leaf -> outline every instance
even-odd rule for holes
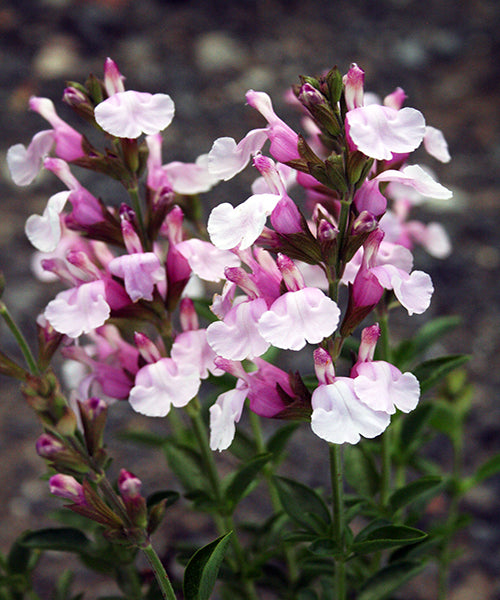
[[[14,543],[11,548],[7,557],[7,562],[6,566],[9,573],[13,574],[22,573],[26,573],[29,569],[32,556],[32,550],[23,544],[24,539],[26,534],[22,534]]]
[[[164,449],[169,466],[179,479],[183,486],[188,491],[192,491],[202,489],[206,487],[206,478],[200,455],[193,449],[185,445],[172,442],[164,445]]]
[[[356,554],[364,554],[389,548],[408,544],[418,542],[427,537],[427,534],[421,530],[405,526],[385,525],[374,529],[370,526],[357,535],[351,547],[352,551]]]
[[[423,477],[395,491],[391,496],[389,500],[389,504],[392,511],[394,512],[416,500],[421,497],[421,496],[430,492],[436,493],[444,486],[442,477],[432,476],[426,476],[428,477]]]
[[[405,416],[401,421],[401,425],[398,442],[399,446],[399,450],[396,454],[396,458],[401,457],[404,464],[404,458],[410,455],[413,451],[421,436],[423,429],[430,419],[434,409],[434,405],[430,403],[422,403],[415,408],[412,412]]]
[[[423,325],[415,335],[411,339],[402,341],[394,352],[393,355],[394,364],[399,368],[403,370],[416,358],[438,341],[448,332],[459,326],[461,322],[461,318],[456,316],[445,316],[434,319]]]
[[[422,394],[430,389],[442,380],[445,375],[463,365],[470,359],[469,355],[456,354],[454,355],[448,355],[428,360],[421,363],[412,371],[419,381]]]
[[[466,480],[465,485],[465,491],[470,489],[476,485],[493,476],[500,472],[500,453],[499,453],[492,457],[480,466],[476,471],[474,475]]]
[[[232,532],[229,532],[196,551],[187,564],[184,575],[183,588],[185,600],[208,600],[215,584],[220,565],[221,565]]]
[[[274,477],[274,479],[280,500],[284,510],[292,519],[308,530],[324,534],[331,524],[331,520],[329,511],[322,497],[313,489],[303,484],[287,478],[281,477]]]
[[[362,449],[360,446],[354,445],[347,447],[344,454],[344,464],[346,480],[361,496],[372,498],[379,489],[380,476],[377,470],[372,456]]]
[[[384,600],[389,597],[400,587],[409,580],[413,578],[425,568],[424,564],[411,561],[402,561],[400,562],[391,564],[379,571],[364,584],[356,600]]]
[[[166,442],[168,438],[147,431],[127,430],[119,431],[117,435],[119,439],[133,442],[139,445],[154,447],[159,447],[163,446]]]
[[[273,456],[272,460],[275,464],[279,462],[290,438],[300,425],[300,422],[291,422],[282,427],[270,437],[267,443],[267,449]]]
[[[244,464],[235,472],[230,474],[230,476],[224,480],[224,497],[232,511],[238,503],[249,491],[250,486],[255,482],[258,474],[263,467],[273,456],[269,453],[258,455]]]
[[[50,550],[72,552],[79,554],[86,553],[90,548],[91,542],[80,529],[68,528],[45,528],[26,534],[21,543],[29,548],[35,548],[41,550]]]
[[[164,490],[155,492],[147,497],[147,506],[149,510],[154,506],[164,501],[164,507],[166,508],[170,506],[176,502],[180,498],[180,494],[176,491],[168,490]]]

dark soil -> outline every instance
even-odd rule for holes
[[[435,315],[460,314],[464,325],[442,340],[442,350],[472,354],[469,372],[475,386],[474,405],[466,436],[467,473],[500,449],[500,405],[496,399],[500,383],[500,302],[499,191],[500,7],[495,0],[377,0],[243,0],[236,2],[217,0],[172,1],[134,0],[5,0],[0,7],[0,140],[2,211],[0,222],[0,264],[8,283],[6,299],[30,336],[32,315],[41,310],[54,291],[33,281],[29,265],[31,250],[23,235],[24,220],[33,212],[41,212],[49,195],[62,188],[48,175],[26,189],[16,188],[9,179],[4,159],[7,148],[18,141],[27,144],[35,132],[47,126],[38,115],[25,111],[30,95],[48,96],[54,100],[62,117],[73,118],[58,102],[66,79],[83,81],[89,72],[101,75],[105,56],[111,56],[126,76],[128,89],[169,92],[176,104],[176,118],[165,134],[164,159],[191,160],[210,149],[212,140],[224,134],[239,139],[262,120],[244,104],[244,93],[249,87],[270,92],[278,113],[295,124],[296,117],[282,99],[283,91],[302,74],[316,74],[336,63],[344,73],[353,60],[366,70],[366,88],[383,95],[401,85],[409,96],[408,105],[422,110],[428,123],[444,130],[453,159],[448,165],[431,164],[442,183],[454,190],[454,199],[445,206],[425,209],[423,219],[443,221],[453,240],[454,253],[442,262],[417,254],[417,266],[431,274],[436,290],[430,311],[422,318],[413,318],[404,326],[412,328]],[[45,468],[33,449],[39,427],[12,383],[2,378],[3,401],[0,405],[0,502],[1,509],[0,549],[5,550],[23,529],[49,523],[46,482],[39,479]],[[463,505],[475,519],[459,540],[463,552],[454,571],[452,600],[500,599],[500,532],[499,513],[500,477],[493,477],[469,495]],[[252,173],[212,191],[212,202],[247,197]],[[132,469],[151,482],[160,471],[152,461],[159,458],[149,453],[138,457]],[[409,589],[407,598],[432,600],[433,572]],[[48,560],[41,581],[46,587],[54,569],[69,565],[64,555]],[[121,405],[114,419],[129,419],[142,428],[148,424]],[[97,581],[85,596],[89,598],[114,590]],[[96,195],[106,195],[107,187],[98,179],[86,180]],[[308,452],[303,469],[316,469],[319,458]],[[2,348],[13,352],[11,340],[2,326]],[[170,529],[165,543],[179,535],[177,524]]]

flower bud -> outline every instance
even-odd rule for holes
[[[356,63],[352,63],[348,73],[344,76],[343,80],[345,88],[345,98],[347,109],[348,111],[363,106],[364,80],[364,71],[358,67]]]
[[[181,298],[180,307],[180,313],[179,317],[181,325],[182,331],[188,331],[197,330],[199,327],[198,317],[195,309],[193,301],[187,297]]]
[[[303,277],[299,270],[290,258],[283,254],[279,253],[276,262],[281,273],[286,286],[289,291],[297,291],[303,289],[305,286],[305,282]]]
[[[333,383],[335,378],[335,372],[332,359],[329,353],[320,347],[313,352],[315,373],[320,384],[325,385]]]
[[[56,474],[49,479],[50,494],[51,493],[56,496],[70,500],[77,505],[86,506],[87,504],[84,494],[83,487],[73,476],[61,474]]]

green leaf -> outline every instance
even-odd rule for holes
[[[434,319],[423,325],[420,329],[411,339],[402,341],[394,352],[393,355],[394,364],[399,368],[403,370],[417,357],[430,348],[433,344],[441,339],[447,332],[452,330],[461,324],[461,318],[456,316],[445,316]]]
[[[287,444],[290,438],[300,425],[300,422],[291,422],[282,427],[270,437],[267,443],[267,449],[273,456],[273,463],[277,463],[283,457],[281,456],[287,447]]]
[[[423,477],[395,491],[391,496],[389,500],[389,504],[392,511],[394,512],[418,499],[423,495],[431,492],[434,494],[438,492],[443,486],[443,480],[441,477],[431,476]]]
[[[164,445],[167,439],[163,436],[158,435],[151,432],[146,431],[128,430],[124,430],[117,433],[118,438],[122,440],[129,441],[133,442],[139,445],[154,447],[160,447]]]
[[[164,449],[167,459],[169,465],[187,491],[192,491],[202,489],[206,487],[206,481],[205,472],[200,455],[193,449],[186,445],[170,442],[164,445]]]
[[[20,573],[26,573],[29,569],[32,556],[32,549],[23,544],[26,534],[23,534],[15,541],[11,548],[7,557],[7,562],[6,566],[9,573],[13,574]]]
[[[499,453],[492,457],[484,463],[478,468],[473,476],[468,479],[465,486],[466,490],[470,489],[476,485],[500,472],[500,453]]]
[[[284,510],[292,519],[308,530],[324,534],[326,530],[330,527],[331,521],[330,513],[322,497],[313,489],[299,482],[283,477],[275,477],[274,479],[280,500]]]
[[[370,526],[359,533],[354,540],[351,549],[355,554],[364,554],[389,548],[419,542],[428,536],[425,532],[411,527],[390,525],[385,525],[374,529]]]
[[[165,501],[164,507],[166,508],[170,506],[176,502],[180,498],[180,494],[176,491],[168,490],[164,490],[155,492],[147,497],[147,505],[148,509],[150,509],[161,502]]]
[[[79,554],[85,553],[89,550],[91,543],[84,533],[78,529],[70,528],[45,528],[26,534],[21,543],[29,548],[34,548],[42,550],[50,550],[72,552]]]
[[[356,600],[384,600],[389,597],[400,587],[419,573],[425,568],[424,564],[411,561],[402,561],[400,562],[391,564],[379,571],[366,582],[361,589]]]
[[[218,572],[224,556],[232,532],[218,538],[212,542],[196,551],[187,564],[184,575],[183,588],[184,596],[185,600],[208,600],[216,581]]]
[[[231,511],[238,503],[249,491],[250,486],[255,482],[258,474],[263,467],[273,456],[269,453],[258,455],[244,464],[235,472],[230,474],[223,482],[224,490],[224,498],[228,503]]]
[[[467,355],[457,354],[444,356],[428,360],[421,363],[412,371],[419,381],[422,394],[432,388],[443,379],[445,375],[465,364],[471,357]]]
[[[344,462],[345,476],[348,483],[362,496],[372,498],[379,489],[380,477],[378,472],[372,455],[358,445],[352,445],[346,447],[344,455]]]
[[[421,438],[424,428],[430,419],[434,409],[434,405],[430,403],[421,403],[412,412],[404,416],[401,420],[401,425],[398,442],[399,448],[395,458],[401,458],[404,464],[405,458],[411,454]]]

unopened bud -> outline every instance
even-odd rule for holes
[[[41,457],[45,459],[52,460],[59,454],[65,450],[64,444],[59,440],[53,436],[47,433],[43,433],[37,440],[35,445],[37,454]]]
[[[134,332],[134,338],[135,344],[142,358],[149,364],[158,362],[162,357],[159,349],[146,335],[141,332]]]
[[[85,498],[82,485],[73,477],[69,475],[57,474],[50,478],[49,483],[50,491],[53,495],[70,500],[76,504],[84,506],[87,504]]]
[[[198,317],[195,309],[193,301],[187,297],[183,297],[180,302],[180,313],[179,317],[182,331],[188,331],[197,330],[199,327]]]
[[[309,108],[316,105],[323,105],[327,103],[325,96],[317,89],[308,83],[304,83],[301,87],[298,96],[299,101],[305,106]]]
[[[276,262],[281,273],[286,286],[289,291],[297,291],[305,287],[305,282],[303,277],[296,265],[289,257],[283,254],[279,253]]]
[[[320,347],[313,352],[315,373],[320,384],[325,385],[333,383],[335,378],[335,371],[331,356],[327,351]]]

